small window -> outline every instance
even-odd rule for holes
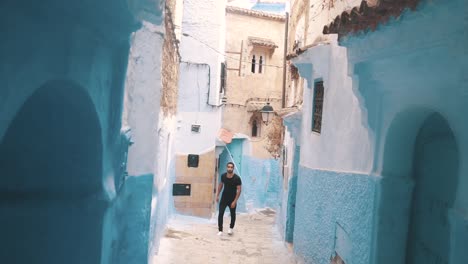
[[[191,132],[196,133],[200,133],[201,126],[199,125],[192,125],[191,128]]]
[[[226,66],[224,62],[222,63],[221,64],[221,70],[220,75],[221,73],[220,80],[220,93],[223,93],[225,89],[226,79]]]
[[[256,57],[254,54],[252,58],[251,68],[251,72],[254,73],[255,73],[256,63]]]
[[[312,113],[312,131],[319,133],[321,133],[322,117],[323,108],[324,94],[324,90],[323,81],[316,81],[314,87],[314,93]]]
[[[263,56],[260,56],[259,63],[259,71],[257,71],[261,74],[262,73],[263,61]]]
[[[257,120],[253,120],[252,125],[252,137],[258,137],[258,133],[259,131],[257,123]]]
[[[252,55],[251,64],[251,73],[256,74],[261,74],[265,72],[266,68],[265,69],[266,63],[266,54],[262,51],[254,51]]]
[[[195,154],[189,154],[188,157],[188,163],[187,161],[188,165],[186,166],[191,167],[196,167],[194,168],[198,167],[199,163],[199,155]]]

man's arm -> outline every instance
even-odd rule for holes
[[[219,202],[219,196],[223,187],[223,182],[221,182],[223,181],[219,182],[217,190],[216,201],[217,202]]]
[[[239,197],[241,193],[241,185],[238,185],[237,188],[236,196],[234,200],[231,205],[231,209],[232,208],[236,207],[236,204]]]

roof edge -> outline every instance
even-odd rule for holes
[[[226,12],[229,13],[238,14],[243,15],[256,17],[273,20],[280,21],[285,21],[286,19],[285,15],[279,15],[271,13],[259,11],[237,7],[231,6],[227,6],[226,8]]]
[[[378,25],[387,23],[392,18],[397,18],[407,9],[414,11],[421,1],[422,0],[399,0],[387,1],[383,0],[375,1],[370,1],[363,0],[359,6],[345,11],[339,15],[329,24],[324,26],[323,30],[323,34],[338,34],[339,39],[340,38],[349,34],[354,34],[362,31],[369,30],[374,31]]]

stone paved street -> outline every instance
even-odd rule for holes
[[[285,264],[296,263],[291,251],[281,239],[279,232],[274,224],[275,220],[275,212],[269,209],[263,209],[249,214],[238,214],[237,217],[235,231],[234,235],[230,236],[226,233],[230,219],[229,212],[225,214],[224,224],[225,228],[225,234],[221,237],[217,236],[217,223],[216,219],[204,219],[187,216],[177,215],[169,220],[165,235],[161,242],[159,253],[152,264],[248,264]]]

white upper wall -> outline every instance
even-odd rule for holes
[[[372,166],[373,156],[371,141],[371,135],[369,135],[367,125],[362,122],[365,115],[353,90],[353,80],[348,75],[348,67],[346,49],[337,45],[336,37],[332,37],[331,44],[324,44],[311,48],[293,62],[299,67],[302,77],[306,78],[304,93],[303,113],[301,133],[301,165],[306,167],[327,170],[354,172],[369,172]],[[314,84],[318,80],[324,80],[324,98],[321,134],[312,131],[312,115]]]
[[[127,167],[129,175],[136,176],[154,173],[155,161],[158,143],[158,138],[154,136],[158,128],[162,84],[161,81],[161,55],[163,42],[162,27],[144,22],[142,28],[133,34],[131,44],[132,44],[129,56],[129,60],[125,85],[124,102],[124,107],[122,117],[122,126],[131,128],[132,139],[134,143],[129,149]]]
[[[182,37],[182,31],[181,33],[182,26],[183,8],[183,0],[176,0],[175,9],[174,20],[174,24],[175,28],[174,31],[176,35],[176,38],[180,41]]]
[[[217,135],[221,126],[221,109],[207,104],[210,79],[210,69],[208,64],[181,63],[180,67],[179,86],[177,124],[178,130],[176,142],[176,153],[194,154],[201,153],[214,149]],[[200,132],[198,133],[191,131],[192,125],[200,125]]]
[[[331,22],[339,15],[344,11],[350,10],[354,7],[359,7],[362,1],[362,0],[333,1],[328,1],[323,6],[321,1],[310,0],[309,21],[308,25],[307,38],[307,43],[305,45],[313,43],[317,38],[322,35],[323,27]]]
[[[205,113],[201,116],[194,112],[186,112],[179,115],[177,127],[178,127],[178,135],[176,141],[176,153],[180,155],[185,154],[202,154],[215,149],[215,141],[218,135],[219,130],[220,116],[217,112]],[[194,124],[200,124],[200,133],[191,132],[191,126]]]
[[[177,134],[175,142],[175,154],[200,154],[215,148],[217,135],[221,126],[221,108],[220,77],[221,63],[225,61],[224,55],[225,41],[225,0],[216,1],[206,0],[183,0],[183,13],[181,21],[181,39],[180,46],[181,62],[179,72],[179,89],[177,123]],[[200,133],[192,132],[192,125],[200,125]]]
[[[221,97],[219,91],[221,62],[224,62],[225,36],[225,12],[226,0],[185,0],[183,4],[182,31],[182,37],[180,47],[181,61],[185,62],[200,63],[207,63],[210,67],[210,82],[209,103],[212,105],[220,105],[220,101]],[[179,88],[184,90],[184,87]]]

